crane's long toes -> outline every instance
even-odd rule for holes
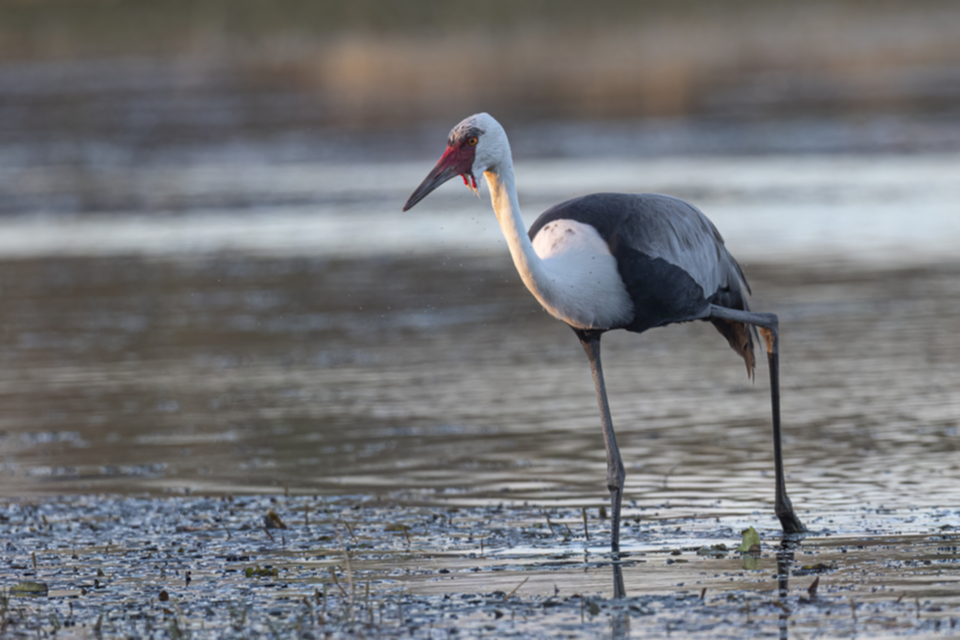
[[[807,533],[809,531],[792,510],[784,513],[777,513],[778,517],[781,523],[784,534],[791,535]]]

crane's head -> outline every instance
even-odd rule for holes
[[[403,210],[407,211],[442,184],[457,175],[462,176],[465,185],[476,193],[477,189],[476,175],[495,169],[505,157],[509,158],[509,145],[503,128],[493,117],[485,113],[479,113],[467,118],[452,129],[447,141],[447,148],[435,166],[404,205]]]

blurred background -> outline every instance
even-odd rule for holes
[[[0,470],[5,494],[148,490],[372,492],[467,489],[481,496],[511,490],[581,502],[602,501],[603,453],[588,372],[573,336],[539,309],[516,278],[490,209],[453,181],[406,215],[399,208],[442,151],[448,130],[471,112],[490,111],[511,136],[527,223],[550,204],[591,191],[659,191],[690,199],[715,221],[755,287],[755,307],[777,311],[785,322],[784,398],[799,503],[815,499],[820,512],[878,500],[937,500],[931,486],[960,486],[955,462],[960,356],[955,336],[960,322],[960,5],[945,0],[804,2],[732,0],[409,2],[398,0],[3,0],[0,4],[0,363]],[[610,339],[614,416],[622,426],[630,489],[653,505],[665,499],[732,513],[773,497],[761,478],[769,465],[764,383],[745,381],[736,358],[707,327],[684,327]],[[718,434],[730,434],[725,456],[717,453]],[[919,456],[932,476],[916,477]]]
[[[272,242],[314,246],[344,206],[391,214],[422,169],[405,173],[397,163],[412,159],[425,163],[438,157],[446,132],[465,115],[487,110],[506,124],[518,159],[612,159],[623,168],[625,160],[856,154],[955,154],[960,147],[960,47],[956,40],[960,11],[952,2],[783,2],[682,0],[678,2],[602,0],[588,9],[575,2],[450,2],[250,0],[148,1],[132,0],[5,0],[0,5],[0,207],[10,226],[0,243],[0,253],[181,250],[186,247],[220,248],[251,244],[218,230],[187,230],[157,217],[273,210],[270,215],[309,217],[314,232],[257,229]],[[644,191],[667,187],[685,197],[705,190],[690,180],[714,180],[730,190],[750,172],[718,177],[692,168],[677,180],[643,179],[632,166],[632,183],[596,186]],[[557,169],[546,203],[566,195],[551,188],[582,172]],[[937,178],[912,165],[892,168],[883,182],[913,170],[928,182]],[[64,217],[118,216],[104,228]],[[27,222],[50,214],[57,224],[36,229]],[[520,178],[530,196],[542,185]],[[836,179],[839,168],[827,167],[823,179]],[[900,240],[897,229],[886,233],[886,241]],[[66,237],[36,237],[60,229]],[[376,239],[395,248],[398,237]],[[610,179],[616,165],[598,172]]]

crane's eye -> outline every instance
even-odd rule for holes
[[[478,138],[475,136],[470,136],[472,137],[468,137],[466,141],[469,146],[475,146],[478,142]]]

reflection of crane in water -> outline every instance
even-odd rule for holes
[[[794,511],[785,488],[780,439],[778,364],[778,319],[774,314],[749,312],[743,289],[750,290],[740,269],[713,224],[695,207],[674,197],[651,194],[593,194],[564,202],[544,212],[526,233],[519,207],[510,148],[503,126],[485,112],[468,117],[451,131],[444,154],[404,206],[405,212],[446,181],[460,174],[468,186],[476,192],[476,175],[482,172],[490,189],[493,207],[523,282],[550,314],[570,325],[579,338],[591,365],[600,410],[607,455],[607,481],[612,503],[611,544],[615,556],[619,551],[619,527],[625,472],[613,429],[600,362],[600,337],[606,331],[619,328],[639,333],[653,327],[694,320],[709,320],[743,359],[752,378],[755,362],[752,340],[758,326],[766,344],[770,371],[776,475],[775,511],[786,533],[798,533],[806,530]],[[615,596],[625,595],[619,571],[615,580]]]

